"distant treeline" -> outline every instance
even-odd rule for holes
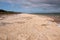
[[[54,12],[56,13],[51,12],[53,13],[29,13],[32,14],[36,14],[41,15],[39,14],[46,15],[60,15],[60,12]],[[1,9],[0,10],[0,14],[3,13],[7,14],[5,13],[12,13],[10,14],[15,13],[23,13],[21,12],[20,12],[8,11]]]
[[[9,14],[16,13],[22,13],[20,12],[8,11],[0,9],[0,14],[7,14],[11,13]]]

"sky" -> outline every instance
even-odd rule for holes
[[[0,9],[2,9],[10,11],[20,12],[33,13],[45,13],[56,12],[60,12],[60,0],[0,0]]]

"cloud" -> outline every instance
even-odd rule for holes
[[[38,8],[36,7],[45,8],[54,8],[52,9],[56,8],[60,8],[60,0],[0,0],[0,2],[7,2],[13,4],[18,4],[22,7],[27,8]]]

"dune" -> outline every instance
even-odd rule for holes
[[[4,15],[0,16],[0,40],[60,40],[60,24],[54,21],[54,18],[52,17],[41,15],[37,16],[39,15],[29,14],[11,14],[9,15]]]

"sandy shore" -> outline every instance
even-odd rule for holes
[[[0,16],[0,40],[60,40],[60,23],[57,23],[53,17],[45,16],[41,15],[37,16],[39,15],[29,14],[7,14],[9,15],[4,15]]]

